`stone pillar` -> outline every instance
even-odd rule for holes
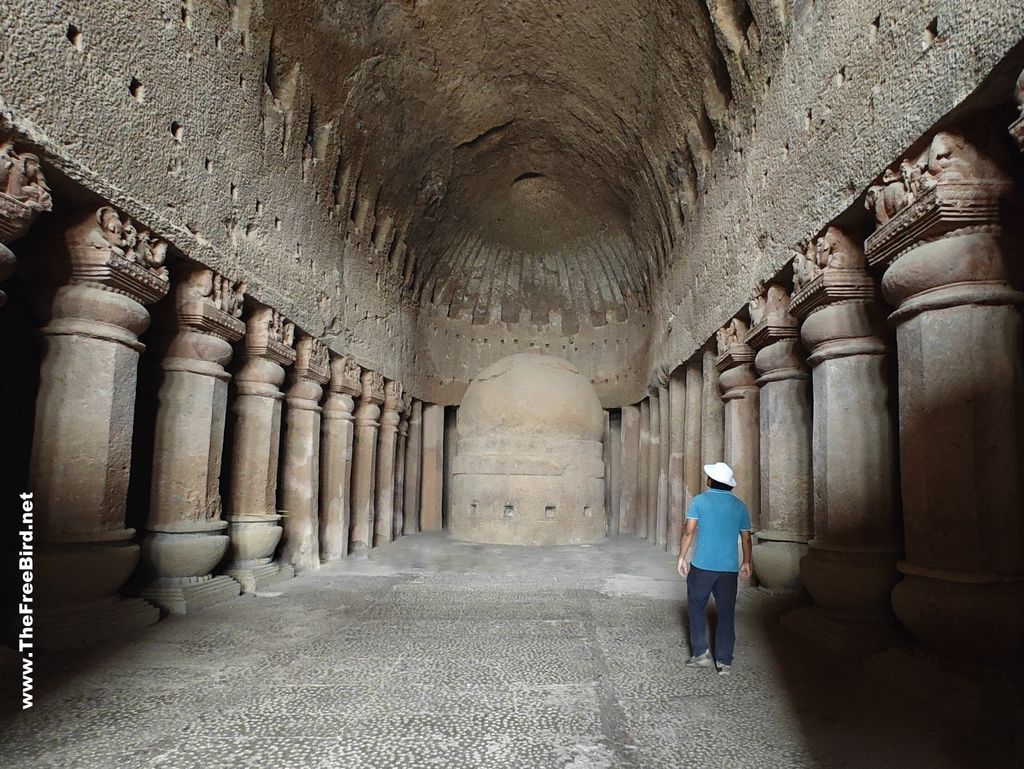
[[[309,335],[302,335],[296,345],[296,359],[291,372],[290,386],[286,394],[285,428],[281,469],[281,505],[283,512],[282,560],[293,567],[296,573],[320,568],[319,513],[321,414],[320,400],[330,377],[329,355],[326,345]]]
[[[602,439],[602,462],[604,469],[603,479],[605,519],[605,535],[609,537],[611,530],[611,518],[612,514],[611,493],[612,480],[611,475],[611,416],[609,410],[604,409],[604,425]]]
[[[444,407],[436,404],[424,404],[423,411],[422,460],[420,510],[420,526],[423,531],[441,531],[443,527],[442,507],[444,440]]]
[[[685,406],[683,454],[684,497],[683,510],[687,510],[693,497],[702,492],[704,484],[701,449],[702,435],[702,405],[703,395],[702,356],[698,355],[685,364]]]
[[[1019,238],[1019,208],[1001,158],[991,156],[1001,145],[966,135],[942,131],[911,168],[923,169],[923,177],[905,176],[912,185],[874,196],[878,228],[866,242],[869,264],[885,269],[881,287],[888,303],[896,308],[888,320],[896,326],[899,382],[899,441],[906,559],[897,565],[904,577],[891,593],[894,612],[925,650],[953,657],[959,667],[966,651],[972,661],[1000,663],[997,679],[1005,682],[1006,666],[1019,663],[1024,647],[1024,422],[1024,378],[1020,280],[1022,245]]]
[[[375,488],[380,406],[384,401],[384,380],[381,374],[365,369],[361,375],[361,394],[355,414],[355,432],[352,474],[352,515],[351,552],[362,557],[368,557],[368,552],[373,545],[375,518]]]
[[[899,548],[898,521],[895,508],[894,437],[892,425],[885,325],[875,303],[878,287],[867,271],[862,248],[837,228],[830,226],[825,235],[811,243],[807,255],[798,254],[794,266],[794,293],[789,312],[802,321],[801,335],[812,369],[813,405],[813,440],[814,537],[801,564],[802,581],[816,605],[798,609],[783,618],[784,623],[810,640],[840,653],[865,655],[899,642],[888,596],[898,577],[895,565]]]
[[[5,245],[22,237],[28,230],[38,214],[52,210],[52,199],[37,156],[31,153],[15,153],[13,142],[0,143],[0,166],[6,173],[0,181],[0,283],[15,273],[17,265],[15,254]],[[0,306],[6,303],[6,294],[0,289]]]
[[[331,360],[329,392],[323,404],[321,451],[319,539],[321,562],[341,560],[348,555],[350,522],[350,496],[354,435],[353,430],[353,397],[361,393],[361,369],[353,360],[335,355]]]
[[[639,403],[640,413],[640,421],[638,467],[638,489],[635,522],[635,532],[638,537],[646,539],[648,535],[648,512],[650,492],[651,414],[650,401],[648,397]]]
[[[650,419],[648,453],[648,477],[647,520],[647,538],[651,544],[657,544],[657,529],[659,514],[660,463],[661,455],[661,405],[657,387],[651,389],[649,400]]]
[[[412,403],[406,454],[404,512],[403,533],[407,535],[417,533],[420,529],[420,503],[422,456],[422,439],[423,433],[422,402],[415,398]]]
[[[410,394],[404,394],[401,401],[396,448],[396,455],[394,479],[394,511],[393,538],[396,539],[404,533],[405,499],[405,471],[407,459],[407,449],[411,403],[412,399]]]
[[[668,525],[667,541],[668,551],[674,555],[678,555],[686,504],[685,491],[684,462],[686,431],[685,419],[686,415],[686,383],[685,368],[679,367],[670,375],[668,398],[670,403],[668,420],[669,450],[668,477]]]
[[[724,461],[724,405],[721,397],[715,353],[710,350],[704,350],[702,357],[702,377],[703,381],[701,431],[701,465]],[[702,479],[701,484],[703,488],[703,472],[701,468]]]
[[[753,555],[754,572],[765,586],[774,590],[794,590],[800,587],[800,560],[807,551],[807,543],[813,535],[810,378],[799,341],[798,322],[789,312],[790,295],[782,285],[773,282],[762,296],[751,302],[752,326],[745,341],[757,351],[755,364],[758,375],[760,419],[761,520]]]
[[[385,394],[378,436],[375,490],[375,516],[373,546],[379,546],[393,540],[396,451],[396,443],[402,394],[402,385],[395,380],[385,380]]]
[[[248,316],[242,364],[235,376],[234,421],[227,514],[230,549],[229,563],[225,572],[241,584],[243,592],[254,592],[279,580],[293,577],[292,566],[274,560],[274,555],[282,534],[277,506],[277,487],[283,393],[279,390],[285,379],[285,368],[295,360],[294,325],[272,308],[257,304]]]
[[[35,623],[37,644],[49,648],[64,648],[123,633],[158,620],[158,610],[141,599],[119,599],[117,593],[136,567],[141,552],[125,522],[139,356],[144,347],[138,339],[151,320],[145,307],[165,295],[170,285],[163,261],[167,246],[105,206],[67,228],[49,256],[68,282],[53,293],[46,322],[28,487],[33,491],[36,540]]]
[[[189,265],[179,270],[174,304],[159,321],[165,336],[155,430],[150,508],[142,552],[148,582],[139,595],[172,613],[184,614],[240,594],[239,584],[229,577],[211,575],[228,550],[227,522],[223,520],[220,488],[229,376],[224,368],[232,356],[232,343],[242,338],[246,328],[241,319],[244,288],[205,268]]]
[[[636,405],[622,406],[621,447],[621,471],[619,511],[619,534],[635,533],[637,529],[637,512],[639,501],[639,474],[641,450],[641,423],[640,408]]]
[[[622,459],[622,429],[621,412],[610,415],[608,438],[610,446],[606,449],[611,461],[606,471],[610,474],[609,485],[610,508],[609,527],[609,536],[620,536],[620,514]]]
[[[740,319],[734,319],[718,333],[719,354],[716,363],[724,408],[724,461],[732,467],[737,481],[734,493],[746,503],[755,532],[760,528],[761,468],[761,442],[759,414],[759,394],[753,362],[756,354],[744,341],[748,328]]]
[[[662,370],[659,375],[658,399],[659,407],[659,434],[658,479],[656,531],[656,545],[666,550],[668,546],[669,511],[669,469],[671,446],[671,423],[670,416],[669,381],[668,372]]]

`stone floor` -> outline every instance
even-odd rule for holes
[[[591,547],[532,549],[467,545],[421,534],[374,551],[371,561],[351,561],[188,617],[173,617],[122,643],[75,656],[48,655],[37,662],[50,680],[34,709],[0,722],[0,766],[20,769],[129,767],[346,767],[513,767],[517,768],[707,767],[904,769],[1001,766],[956,731],[882,692],[855,667],[829,662],[787,635],[777,622],[778,603],[755,590],[744,590],[739,603],[739,641],[733,677],[685,668],[684,585],[674,573],[674,560],[646,544],[627,539]]]

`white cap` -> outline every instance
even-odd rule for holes
[[[727,485],[731,487],[736,487],[736,482],[732,468],[724,462],[719,462],[703,466],[704,473],[713,480]]]

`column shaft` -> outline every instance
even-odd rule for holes
[[[125,523],[139,355],[144,348],[137,338],[151,322],[144,305],[154,302],[168,292],[167,270],[162,266],[164,246],[146,236],[129,243],[124,231],[139,232],[132,222],[105,206],[68,228],[46,258],[54,262],[55,271],[70,276],[70,284],[56,290],[49,307],[49,321],[42,331],[44,342],[29,478],[38,548],[34,596],[39,608],[35,618],[36,642],[45,648],[65,648],[156,622],[158,611],[143,601],[116,597],[139,561],[139,549]]]
[[[408,535],[420,531],[420,505],[422,454],[422,439],[423,435],[422,402],[417,399],[412,403],[407,446],[405,471],[404,514],[403,532]]]
[[[374,546],[389,543],[394,537],[394,510],[395,474],[398,424],[400,420],[398,411],[400,407],[402,391],[400,383],[388,379],[385,384],[385,397],[380,422],[378,438],[375,491],[376,495],[375,507]]]
[[[404,533],[405,501],[405,471],[407,459],[407,449],[409,425],[409,415],[411,407],[411,396],[404,395],[402,400],[396,447],[394,502],[394,515],[393,538],[397,538]]]
[[[702,360],[703,387],[702,396],[701,439],[701,465],[724,461],[724,405],[721,398],[715,352],[705,349]]]
[[[976,658],[1006,665],[1019,663],[1024,647],[1024,421],[1024,377],[1020,277],[1019,203],[1004,170],[1010,159],[987,155],[1004,147],[983,134],[941,132],[916,165],[927,168],[926,183],[903,211],[876,213],[880,226],[865,244],[869,263],[886,269],[882,282],[883,295],[896,309],[889,321],[896,326],[899,386],[899,439],[906,559],[897,565],[905,578],[892,591],[892,605],[899,619],[922,644],[941,655],[961,656],[966,647]]]
[[[685,489],[684,461],[686,433],[686,376],[684,367],[679,367],[671,376],[669,384],[669,454],[668,477],[669,484],[667,545],[670,553],[678,555],[686,504]]]
[[[687,510],[693,497],[702,492],[704,482],[703,478],[701,446],[702,436],[702,409],[703,391],[702,356],[697,356],[685,365],[685,424],[683,468],[685,492],[683,510]]]
[[[373,544],[375,516],[375,490],[377,471],[376,466],[377,458],[380,405],[384,400],[384,384],[382,375],[367,370],[361,373],[361,396],[355,414],[355,432],[352,474],[352,488],[351,507],[352,511],[351,552],[365,558]]]
[[[296,346],[297,355],[286,400],[286,424],[281,472],[281,505],[284,512],[282,558],[298,572],[320,568],[319,520],[320,448],[321,440],[321,408],[319,404],[324,386],[330,379],[329,354],[324,343],[304,334]]]
[[[670,407],[668,381],[666,377],[658,387],[659,394],[659,439],[658,472],[656,534],[656,546],[667,549],[668,544],[669,510],[669,468],[671,449],[671,432]]]
[[[175,306],[157,320],[164,334],[173,336],[163,344],[163,379],[159,390],[154,445],[150,511],[143,551],[147,584],[139,595],[172,613],[187,613],[239,594],[239,584],[227,576],[213,577],[211,573],[224,556],[229,544],[220,495],[221,468],[227,410],[229,376],[223,368],[233,354],[230,342],[239,340],[246,327],[240,319],[243,297],[242,287],[209,270],[187,266],[176,271],[177,285]]]
[[[760,417],[761,523],[753,560],[755,571],[764,585],[777,591],[800,588],[800,560],[807,551],[807,543],[813,536],[811,437],[812,426],[809,375],[798,339],[798,323],[789,313],[790,296],[781,284],[771,284],[763,298],[762,316],[751,328],[746,341],[758,351],[755,363],[758,375]]]
[[[354,437],[353,396],[361,393],[360,376],[362,371],[354,362],[343,357],[334,357],[331,361],[330,391],[324,403],[322,417],[319,538],[321,561],[341,560],[348,555],[350,522],[350,496]]]
[[[635,535],[646,540],[648,534],[648,511],[650,495],[651,411],[649,398],[645,398],[639,404],[640,412],[639,451],[638,460],[638,486],[635,525]]]
[[[898,519],[895,508],[894,435],[890,401],[885,325],[874,303],[878,287],[867,271],[862,247],[833,226],[794,262],[795,289],[790,313],[802,320],[801,335],[812,368],[814,537],[800,567],[803,582],[816,607],[798,609],[784,618],[786,624],[809,639],[839,652],[861,656],[900,642],[888,598],[897,578]]]
[[[226,518],[229,522],[230,554],[226,573],[241,584],[243,592],[252,592],[281,579],[293,576],[292,566],[273,560],[282,533],[277,505],[277,490],[281,435],[282,401],[284,397],[280,390],[285,378],[285,367],[295,361],[294,326],[276,311],[258,304],[248,317],[242,365],[235,375],[235,396],[232,412],[234,417],[227,511]]]
[[[639,503],[639,484],[641,445],[641,421],[640,408],[636,405],[622,406],[621,447],[621,473],[619,509],[619,530],[621,534],[637,533],[637,511]]]
[[[622,475],[622,418],[621,411],[611,414],[609,430],[610,480],[610,491],[609,536],[619,536],[620,532],[621,515],[620,511]]]
[[[420,526],[423,531],[441,531],[443,523],[442,516],[443,467],[444,451],[444,407],[436,404],[423,404],[422,466],[420,506]]]

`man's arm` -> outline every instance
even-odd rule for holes
[[[678,572],[682,577],[686,577],[688,568],[685,559],[687,553],[693,541],[697,527],[698,521],[692,518],[687,518],[684,527],[680,542],[680,553],[677,568]]]
[[[739,575],[741,579],[746,580],[750,579],[752,567],[751,565],[752,543],[752,536],[750,531],[742,531],[741,536],[743,552],[743,561],[741,565]]]

